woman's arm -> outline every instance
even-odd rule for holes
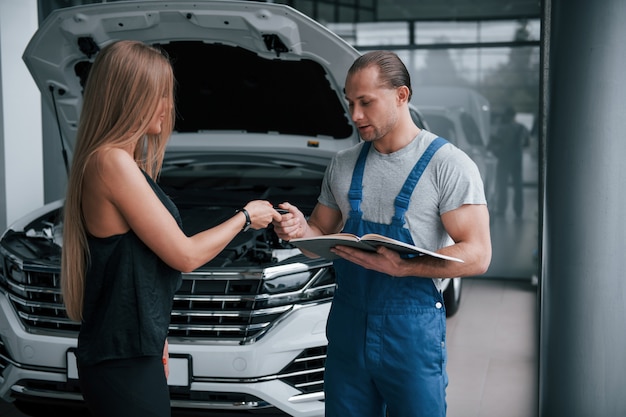
[[[98,153],[85,174],[85,184],[83,198],[83,212],[90,233],[105,236],[126,232],[129,228],[168,265],[183,272],[190,272],[214,258],[242,229],[246,221],[244,213],[238,212],[229,219],[214,227],[189,237],[184,234],[173,217],[154,192],[130,154],[121,149],[114,148]],[[245,207],[249,214],[253,229],[265,228],[273,219],[280,220],[280,214],[274,210],[270,202],[257,200],[247,203]]]

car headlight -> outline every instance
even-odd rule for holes
[[[306,272],[295,273],[284,275],[279,275],[264,281],[264,292],[271,294],[281,293],[294,291],[300,289],[310,280],[312,275],[310,271],[304,271]]]
[[[302,263],[294,263],[268,268],[264,272],[263,292],[267,297],[264,301],[264,305],[271,306],[307,302],[333,298],[335,287],[335,281],[332,267],[328,264],[323,266],[315,267]]]

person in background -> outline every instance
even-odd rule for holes
[[[481,176],[474,162],[458,148],[429,132],[418,128],[411,118],[408,105],[412,94],[409,72],[397,55],[387,51],[372,51],[356,59],[346,75],[345,93],[352,119],[363,141],[354,147],[338,153],[327,168],[318,202],[307,222],[301,210],[287,202],[278,205],[289,212],[273,223],[278,236],[284,240],[336,233],[342,231],[355,234],[378,233],[427,249],[465,260],[461,263],[424,256],[407,258],[381,246],[374,254],[343,246],[336,246],[332,251],[342,257],[334,262],[337,286],[327,324],[328,349],[325,370],[325,404],[327,417],[383,417],[387,411],[392,417],[443,417],[446,413],[445,391],[448,382],[446,370],[446,317],[441,288],[441,278],[472,276],[485,273],[491,260],[489,218]]]
[[[181,272],[193,271],[213,258],[241,231],[243,225],[258,229],[281,217],[268,201],[251,201],[229,219],[215,227],[189,237],[184,234],[178,209],[155,182],[163,161],[165,147],[174,126],[174,79],[171,64],[160,50],[137,41],[118,41],[104,47],[97,56],[88,76],[65,203],[61,275],[62,293],[68,316],[81,324],[76,354],[82,393],[94,416],[171,416],[167,379],[167,335],[174,294],[181,283]]]
[[[521,218],[523,214],[523,195],[522,164],[523,148],[529,144],[529,131],[525,126],[515,120],[515,116],[516,112],[512,106],[507,106],[503,112],[501,122],[498,127],[489,144],[489,148],[498,159],[496,174],[496,190],[495,213],[499,215],[505,214],[508,207],[509,199],[508,187],[511,183],[513,190],[513,207],[516,218]]]

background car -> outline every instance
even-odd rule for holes
[[[487,202],[493,201],[495,194],[495,183],[497,163],[497,159],[488,149],[491,125],[491,109],[487,99],[475,91],[467,88],[455,87],[433,87],[417,87],[411,102],[419,109],[423,119],[427,122],[430,131],[445,138],[467,153],[477,165],[483,180]]]
[[[189,235],[222,222],[251,199],[266,199],[276,204],[290,200],[308,215],[315,206],[325,168],[336,151],[355,145],[360,140],[351,120],[342,92],[345,75],[358,52],[326,28],[287,6],[267,3],[194,1],[158,2],[110,2],[62,9],[51,14],[33,37],[23,56],[49,108],[55,109],[64,144],[71,154],[80,115],[83,86],[94,58],[103,46],[118,39],[135,39],[160,46],[171,56],[177,81],[177,119],[158,181],[180,209],[185,230]],[[334,271],[330,260],[307,258],[268,229],[242,231],[214,260],[184,276],[182,286],[175,296],[169,333],[171,403],[175,409],[241,412],[262,412],[303,417],[324,415],[323,379],[326,350],[325,325],[335,288]],[[80,324],[67,319],[59,288],[63,201],[57,201],[25,216],[4,232],[0,244],[0,396],[30,415],[50,415],[81,403],[74,352]],[[445,280],[448,315],[457,311],[460,291]]]

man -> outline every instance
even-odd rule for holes
[[[279,205],[290,212],[274,223],[278,236],[285,240],[335,233],[341,230],[354,234],[377,233],[461,259],[464,263],[442,260],[426,256],[407,258],[381,246],[374,254],[340,245],[332,250],[342,258],[335,261],[337,287],[327,326],[328,347],[325,376],[326,417],[383,417],[387,408],[390,416],[446,416],[445,389],[447,385],[445,335],[445,312],[440,286],[441,278],[475,275],[485,272],[491,259],[489,220],[481,177],[475,164],[459,149],[430,133],[419,129],[411,119],[408,105],[412,92],[408,70],[393,52],[375,51],[359,57],[350,68],[346,79],[345,92],[352,118],[363,140],[361,144],[337,154],[327,169],[318,203],[308,221],[296,207],[288,203]]]
[[[516,112],[512,106],[507,106],[503,113],[501,123],[492,139],[489,146],[498,159],[496,181],[496,214],[506,214],[509,199],[508,192],[509,179],[513,188],[513,208],[517,219],[523,216],[523,195],[522,166],[523,148],[529,143],[529,131],[525,126],[515,120],[515,116]]]

